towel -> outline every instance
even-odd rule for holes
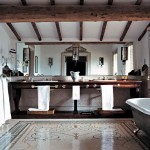
[[[76,85],[78,86],[72,86],[72,100],[80,100],[80,86]]]
[[[11,119],[11,115],[10,104],[8,92],[8,83],[6,79],[7,78],[4,78],[0,79],[0,126],[5,123],[6,120]]]
[[[32,111],[46,111],[41,109],[36,108],[30,108],[27,110]]]
[[[2,79],[0,79],[0,126],[5,123],[4,112],[4,108],[3,95],[3,90],[2,83]]]
[[[48,111],[49,110],[50,96],[50,86],[38,86],[38,91],[37,89],[38,93],[38,108],[30,108],[27,110],[32,111]]]
[[[8,91],[8,82],[6,78],[3,78],[2,81],[3,89],[3,93],[4,107],[4,115],[5,121],[12,118],[11,117],[10,103]]]
[[[114,101],[113,90],[113,85],[101,85],[102,97],[102,110],[112,110],[114,105]]]
[[[38,109],[39,109],[47,111],[49,110],[50,94],[50,86],[38,86]]]

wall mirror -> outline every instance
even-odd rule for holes
[[[79,50],[79,58],[76,62],[72,62],[72,53],[71,49],[73,45],[71,44],[62,44],[40,45],[27,45],[24,43],[19,42],[18,44],[17,42],[17,54],[16,67],[17,69],[25,74],[27,73],[31,75],[58,75],[56,76],[63,75],[69,75],[66,70],[68,66],[72,63],[76,63],[80,65],[78,66],[82,66],[82,70],[84,70],[85,74],[83,75],[128,75],[129,72],[134,69],[133,54],[133,45],[132,43],[122,44],[90,44],[80,43],[79,46],[83,50]],[[23,67],[23,63],[21,62],[24,62],[23,56],[25,48],[30,50],[30,59],[27,72],[24,72]],[[128,56],[126,61],[122,62],[121,57],[121,51],[122,47],[128,47]],[[99,58],[103,58],[103,64],[102,66],[99,62]]]

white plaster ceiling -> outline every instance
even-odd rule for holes
[[[79,22],[59,22],[60,29],[62,37],[62,41],[80,41],[80,26]],[[120,41],[120,38],[125,27],[127,23],[127,21],[108,21],[107,24],[104,36],[103,41]],[[99,22],[83,22],[83,40],[81,41],[100,41],[100,36],[103,22],[101,21],[97,21]],[[42,39],[42,42],[47,41],[59,41],[59,38],[57,32],[56,27],[54,22],[41,22],[36,24]],[[21,38],[22,41],[37,41],[38,43],[38,39],[35,33],[31,24],[31,23],[23,22],[25,23],[12,23],[12,24]],[[150,21],[133,21],[124,39],[124,41],[133,41],[137,40]],[[50,5],[50,0],[26,0],[27,4],[30,5]],[[71,4],[75,5],[79,5],[80,0],[55,0],[55,5]],[[108,0],[84,0],[84,5],[97,4],[102,5],[106,5],[108,2]],[[0,0],[0,4],[3,5],[22,5],[21,0]],[[128,4],[134,5],[136,1],[137,0],[113,0],[113,5]],[[10,29],[6,24],[7,23],[1,23],[1,24],[12,39],[16,39],[15,35],[14,35]],[[141,5],[150,5],[150,0],[143,0]]]

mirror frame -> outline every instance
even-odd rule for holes
[[[72,52],[62,52],[61,55],[61,75],[64,76],[66,75],[66,62],[65,64],[66,60],[67,55],[68,56],[72,56]],[[89,75],[90,75],[91,69],[91,53],[86,51],[85,52],[81,52],[80,51],[79,56],[86,56],[87,59],[86,64],[86,76]]]

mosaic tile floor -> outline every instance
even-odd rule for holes
[[[132,133],[135,128],[134,124],[133,124],[132,120],[128,119],[87,119],[67,119],[59,119],[55,120],[51,119],[52,120],[11,120],[7,122],[4,126],[0,127],[0,150],[61,150],[119,150],[150,150],[150,138],[144,132],[140,131],[137,136]]]

